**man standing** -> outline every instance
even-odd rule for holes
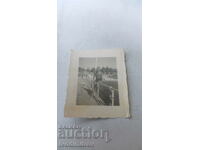
[[[98,68],[95,74],[95,92],[96,90],[98,97],[99,95],[99,91],[100,83],[102,80],[102,71],[99,69]]]

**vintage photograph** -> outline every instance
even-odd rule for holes
[[[66,101],[64,111],[64,116],[67,117],[97,118],[107,118],[126,117],[130,117],[129,110],[127,78],[125,62],[125,55],[123,49],[104,49],[102,50],[71,50],[70,62],[69,67],[68,84],[66,96]]]
[[[79,58],[78,79],[78,87],[76,103],[78,105],[98,105],[115,106],[119,106],[119,101],[118,82],[117,69],[116,62],[116,58],[114,57],[98,57],[94,58],[88,57],[81,57]]]

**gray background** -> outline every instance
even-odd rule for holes
[[[58,0],[58,75],[58,85],[57,87],[58,91],[57,96],[58,94],[58,126],[63,125],[69,125],[76,124],[82,127],[90,126],[94,129],[105,129],[109,130],[112,140],[108,143],[103,142],[105,141],[93,139],[95,146],[93,149],[98,150],[141,150],[142,148],[142,97],[142,62],[141,29],[141,0]],[[126,55],[126,62],[128,78],[129,96],[132,118],[128,119],[119,118],[117,119],[94,119],[64,118],[64,106],[66,93],[69,63],[69,50],[72,49],[83,50],[94,49],[106,49],[108,48],[124,48]],[[84,149],[92,149],[90,148],[66,148],[69,149],[75,150]],[[57,148],[60,150],[64,148]]]

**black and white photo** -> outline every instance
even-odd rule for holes
[[[100,50],[71,50],[70,63],[69,67],[68,84],[66,96],[66,101],[64,111],[64,116],[67,117],[98,118],[108,118],[125,117],[129,117],[129,107],[128,94],[127,77],[125,63],[125,55],[123,49],[104,49]]]
[[[118,82],[116,61],[116,57],[98,57],[94,58],[88,57],[80,57],[79,59],[78,82],[77,103],[77,105],[98,105],[115,106],[119,106],[119,101]]]

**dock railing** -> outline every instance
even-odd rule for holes
[[[98,97],[98,98],[102,99],[100,97],[100,88],[99,84],[101,84],[101,86],[107,87],[110,91],[111,94],[109,96],[111,100],[111,106],[114,106],[115,92],[116,91],[118,91],[118,89],[113,88],[113,87],[101,82],[102,83],[96,84],[98,85],[97,88],[97,93],[95,90],[94,93],[95,91]]]

